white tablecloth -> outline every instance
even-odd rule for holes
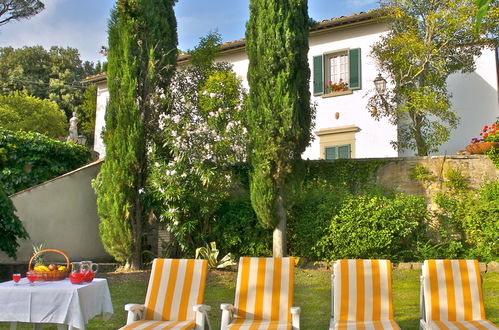
[[[104,320],[108,320],[114,312],[106,279],[95,279],[90,283],[79,285],[72,285],[68,279],[59,281],[36,282],[31,286],[26,278],[22,278],[16,287],[13,281],[0,283],[0,322],[9,322],[52,323],[65,324],[75,328],[84,330],[86,322],[97,315],[102,314]]]

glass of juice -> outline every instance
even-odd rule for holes
[[[18,285],[16,284],[20,281],[21,277],[21,274],[17,273],[16,273],[12,275],[12,280],[16,283],[13,285]]]
[[[31,272],[27,272],[26,275],[26,276],[28,279],[30,283],[30,285],[33,285],[34,281],[35,283],[36,278],[36,274]]]

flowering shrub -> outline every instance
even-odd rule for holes
[[[173,245],[169,246],[169,256],[193,256],[195,248],[207,242],[219,204],[226,198],[233,185],[233,179],[229,165],[245,160],[246,130],[242,124],[243,115],[242,108],[245,93],[240,81],[227,63],[214,63],[207,67],[193,66],[176,72],[172,82],[173,103],[169,113],[161,118],[161,124],[163,131],[163,151],[157,150],[149,185],[156,198],[163,205],[160,217],[174,238]]]
[[[498,121],[494,123],[493,122],[490,126],[486,125],[485,124],[480,134],[481,138],[473,138],[470,143],[489,142],[499,142],[499,121]]]
[[[331,81],[325,84],[325,89],[327,93],[345,90],[346,89],[348,89],[348,83],[343,81],[343,79],[340,79],[339,82],[335,83],[334,83]]]

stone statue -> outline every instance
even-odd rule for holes
[[[71,117],[69,121],[70,125],[69,128],[69,132],[68,141],[71,140],[72,140],[75,142],[79,141],[78,140],[78,129],[77,127],[79,120],[76,116],[76,112],[73,112],[73,117]]]

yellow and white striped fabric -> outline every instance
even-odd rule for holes
[[[476,330],[497,329],[499,328],[489,321],[485,320],[476,320],[472,321],[429,321],[429,329],[456,330],[461,330],[465,329],[470,330]]]
[[[140,320],[142,321],[137,321],[131,324],[121,328],[120,330],[130,329],[139,330],[162,330],[166,329],[177,330],[191,330],[195,328],[195,321],[164,321],[144,320]]]
[[[334,312],[333,310],[334,329],[400,329],[393,319],[392,289],[391,262],[388,260],[338,260],[334,265],[334,279],[333,286]]]
[[[477,260],[426,260],[423,265],[423,290],[424,298],[425,318],[430,329],[499,329],[490,322],[485,320],[485,312],[483,303],[481,279]]]
[[[291,329],[291,316],[290,312],[293,302],[294,268],[294,263],[293,258],[257,258],[241,257],[239,263],[235,302],[235,312],[233,322],[225,329],[256,329],[260,330],[269,329]]]
[[[207,269],[207,261],[199,259],[154,259],[145,302],[144,320],[134,322],[121,329],[192,329],[195,325],[195,313],[192,306],[202,303],[203,299]]]

